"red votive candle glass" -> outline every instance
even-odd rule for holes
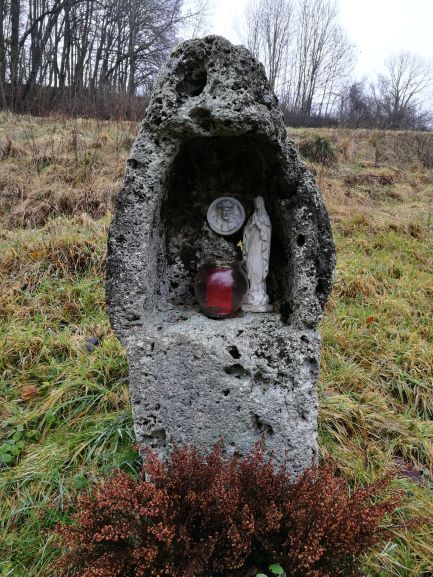
[[[248,286],[247,278],[241,262],[228,263],[221,261],[212,261],[201,266],[195,278],[194,287],[196,297],[204,314],[211,318],[220,319],[227,318],[234,315],[240,308]]]

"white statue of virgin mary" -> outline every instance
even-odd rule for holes
[[[249,284],[249,288],[244,300],[242,308],[244,311],[255,312],[268,312],[272,310],[266,288],[266,277],[268,276],[272,228],[269,216],[265,208],[264,200],[262,196],[257,196],[254,201],[254,212],[244,229],[243,238],[243,254],[246,265]]]

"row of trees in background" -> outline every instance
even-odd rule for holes
[[[376,82],[370,83],[363,81],[351,84],[346,90],[342,91],[338,116],[340,121],[355,127],[375,127],[395,129],[417,129],[424,130],[432,127],[433,117],[431,112],[424,106],[423,97],[433,81],[432,68],[417,55],[409,52],[402,52],[390,57],[385,63],[384,72],[377,77]]]
[[[351,82],[355,60],[354,49],[338,21],[338,12],[335,0],[250,0],[246,6],[244,16],[237,26],[239,38],[264,65],[271,84],[278,95],[283,106],[287,122],[292,125],[343,124],[356,127],[409,128],[423,129],[429,127],[432,119],[424,108],[421,97],[433,80],[433,68],[416,55],[406,52],[390,57],[385,64],[383,73],[373,82]]]
[[[101,116],[134,117],[141,116],[156,73],[172,48],[180,39],[202,35],[211,0],[0,0],[0,106],[42,114],[55,109],[70,113]],[[343,124],[356,127],[413,128],[422,129],[431,126],[432,120],[424,109],[421,97],[433,81],[432,69],[416,55],[405,52],[390,58],[385,64],[384,71],[372,82],[364,81],[353,83],[352,78],[356,52],[338,21],[337,0],[248,0],[243,18],[236,25],[239,38],[265,66],[271,86],[279,96],[288,123],[295,125]]]
[[[337,10],[335,2],[327,0],[251,0],[246,7],[244,19],[238,27],[238,33],[243,42],[265,66],[272,88],[278,93],[285,108],[293,117],[308,118],[312,115],[327,116],[334,110],[343,86],[350,78],[354,61],[353,49],[337,20]]]
[[[119,96],[118,101],[130,104],[141,101],[151,85],[156,73],[170,50],[177,43],[180,29],[190,28],[190,33],[195,35],[206,8],[206,0],[64,0],[0,0],[0,105],[20,110],[42,111],[60,102],[76,109],[78,113],[88,112],[101,113],[101,107],[112,109],[114,96]]]

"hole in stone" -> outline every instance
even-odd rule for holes
[[[258,432],[262,434],[269,435],[273,435],[274,431],[271,425],[263,421],[257,414],[252,414],[253,423]]]
[[[223,394],[226,398],[230,393],[230,389],[224,389],[223,392]]]
[[[306,240],[304,235],[303,234],[299,234],[297,238],[297,243],[298,247],[303,247],[305,244],[305,240]]]
[[[139,314],[133,311],[128,311],[125,316],[126,320],[132,322],[140,320],[140,318],[141,318]]]
[[[164,428],[156,429],[149,434],[143,436],[143,440],[153,448],[165,446],[167,439],[167,434]]]
[[[180,250],[179,253],[179,257],[181,260],[185,267],[190,267],[194,265],[195,261],[195,252],[192,246],[190,245],[183,245]]]
[[[163,443],[165,443],[167,437],[165,429],[160,429],[153,431],[151,435],[156,441]]]
[[[309,344],[310,341],[309,340],[307,336],[306,335],[302,335],[301,337],[301,341],[305,342],[305,343]]]
[[[319,278],[319,279],[316,286],[316,294],[320,297],[324,293],[326,293],[327,283],[324,279]]]
[[[210,113],[207,109],[200,108],[196,108],[191,111],[190,116],[199,126],[205,130],[209,130],[214,127],[214,122]]]
[[[192,67],[191,69],[186,71],[182,80],[177,83],[176,90],[180,95],[187,96],[197,96],[202,93],[207,82],[207,71],[203,68],[198,67],[197,63],[193,63],[196,68]]]
[[[247,376],[251,373],[240,364],[235,364],[233,365],[227,366],[223,369],[227,374],[232,375],[236,378],[240,379],[245,376]]]
[[[233,346],[228,347],[228,351],[231,356],[236,359],[239,359],[241,356],[237,347],[233,345]]]
[[[138,165],[138,161],[134,159],[128,159],[127,163],[131,168],[136,169],[137,169]]]
[[[261,384],[269,384],[271,381],[269,375],[263,374],[264,373],[260,370],[258,370],[254,375],[254,379],[256,383]]]

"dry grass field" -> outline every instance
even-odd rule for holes
[[[0,470],[0,577],[54,577],[53,562],[59,554],[49,530],[60,520],[68,518],[75,495],[118,466],[135,472],[140,464],[135,450],[128,395],[128,374],[125,353],[111,331],[104,306],[104,268],[107,229],[114,196],[121,185],[125,161],[137,129],[133,123],[114,123],[91,120],[41,119],[0,113]],[[352,487],[392,471],[397,475],[393,484],[406,495],[399,513],[401,518],[433,516],[433,135],[366,131],[289,129],[289,133],[302,150],[324,138],[333,155],[318,162],[305,158],[321,186],[332,219],[338,252],[338,269],[333,293],[321,328],[323,343],[320,394],[320,441],[322,457],[330,456]],[[427,524],[409,531],[395,527],[392,541],[365,560],[365,576],[429,577],[433,576],[433,526]]]

